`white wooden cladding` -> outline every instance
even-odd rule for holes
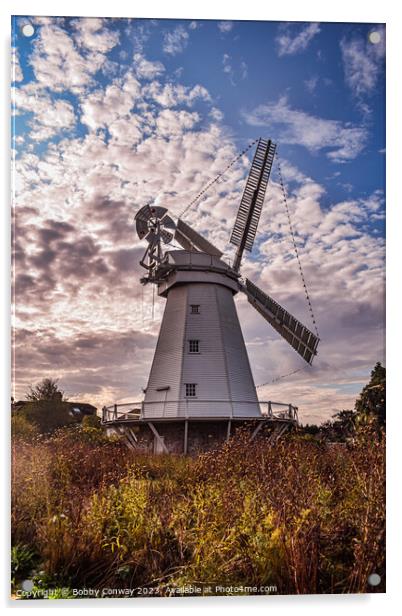
[[[144,401],[144,418],[173,417],[259,417],[261,414],[245,345],[234,302],[232,290],[223,285],[206,282],[195,282],[175,285],[168,290],[166,305]],[[186,398],[186,384],[196,384],[196,397]],[[199,353],[189,353],[189,340],[199,340]],[[191,305],[199,305],[199,313],[192,313]]]

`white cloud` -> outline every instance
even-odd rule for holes
[[[185,86],[168,82],[163,84],[158,81],[153,81],[141,84],[131,72],[127,71],[123,79],[117,79],[105,87],[91,92],[82,97],[81,106],[82,111],[81,122],[93,131],[108,130],[113,142],[126,145],[134,145],[141,141],[144,135],[156,130],[160,135],[167,136],[177,135],[185,129],[191,128],[199,119],[198,114],[190,114],[184,111],[173,112],[172,108],[182,105],[191,107],[196,100],[202,100],[208,103],[212,100],[207,90],[198,84],[192,87]],[[157,115],[154,102],[167,111]],[[141,55],[141,62],[147,65],[148,61]],[[138,66],[135,71],[138,75]]]
[[[216,121],[220,122],[223,119],[224,115],[222,112],[222,111],[215,107],[213,107],[210,112],[211,117]]]
[[[240,64],[240,68],[241,78],[244,79],[247,77],[248,73],[248,67],[247,65],[243,60]]]
[[[223,72],[227,74],[229,78],[232,85],[235,86],[237,82],[237,79],[245,79],[248,74],[248,68],[247,64],[243,61],[241,61],[238,68],[233,66],[233,62],[231,56],[225,52],[222,59]]]
[[[98,89],[85,96],[81,104],[82,113],[80,121],[94,131],[107,128],[113,141],[117,140],[120,144],[133,145],[139,142],[144,132],[144,127],[149,125],[144,118],[141,122],[138,116],[130,114],[136,104],[143,104],[140,82],[128,71],[123,82],[117,80],[109,85],[104,89]]]
[[[232,68],[230,62],[230,58],[229,54],[225,53],[223,56],[222,63],[223,61],[223,71],[230,74],[232,72]]]
[[[295,28],[289,24],[279,26],[279,31],[276,40],[279,57],[286,55],[293,55],[303,51],[307,48],[313,38],[321,31],[318,23],[310,23],[300,28],[297,27],[298,33],[294,36],[291,35]]]
[[[11,50],[11,82],[18,82],[23,81],[24,77],[23,78],[23,73],[20,65],[18,49],[14,47]]]
[[[33,113],[32,119],[28,122],[31,128],[30,135],[31,139],[38,141],[44,141],[64,132],[71,130],[76,124],[76,119],[74,109],[70,102],[62,99],[55,99],[29,84],[19,88],[14,88],[13,93],[14,112],[17,116],[21,113]]]
[[[74,37],[79,46],[84,47],[89,50],[106,53],[118,44],[119,40],[119,36],[116,31],[112,31],[104,27],[105,23],[105,19],[95,18],[82,18],[78,19],[73,23],[77,32]]]
[[[382,27],[377,29],[381,36],[379,44],[372,44],[368,38],[365,42],[363,38],[354,38],[350,40],[344,39],[340,42],[345,76],[345,80],[354,95],[358,97],[371,93],[375,88],[381,71],[384,70],[383,63],[385,52],[385,31]]]
[[[312,94],[315,90],[317,86],[319,80],[317,76],[313,76],[307,80],[304,81],[304,84],[308,92]]]
[[[51,18],[42,18],[39,34],[33,43],[34,49],[30,60],[37,83],[43,87],[48,87],[57,92],[67,90],[78,93],[92,83],[94,74],[101,69],[107,59],[105,54],[94,48],[93,41],[96,36],[100,37],[101,48],[109,50],[117,41],[116,37],[108,35],[97,34],[93,27],[83,26],[78,35],[83,44],[91,45],[91,48],[82,46],[82,54],[77,50],[74,41],[64,29],[58,26],[56,21]]]
[[[281,97],[278,101],[260,105],[250,112],[243,112],[243,116],[251,126],[263,126],[282,143],[302,145],[312,152],[317,152],[323,149],[327,150],[326,156],[335,162],[344,162],[356,158],[363,149],[367,139],[367,131],[364,127],[345,124],[340,121],[320,118],[290,107],[286,97]]]
[[[165,71],[164,65],[159,61],[151,61],[146,59],[143,55],[139,53],[135,53],[133,58],[134,62],[134,70],[138,77],[143,79],[147,79],[151,80],[160,75]]]
[[[163,47],[164,52],[170,55],[176,55],[184,50],[188,43],[189,35],[187,31],[180,25],[172,31],[166,32],[164,36]]]
[[[141,20],[131,19],[129,23],[125,29],[125,33],[133,45],[133,49],[135,53],[143,53],[145,44],[148,40],[151,34],[153,24],[154,26],[153,20]]]
[[[233,29],[234,23],[231,21],[221,21],[219,22],[218,23],[218,27],[221,32],[225,33],[230,31]]]
[[[173,71],[173,75],[175,76],[177,80],[181,79],[184,68],[185,67],[179,67]]]
[[[211,101],[211,98],[208,91],[202,86],[198,84],[192,87],[186,86],[179,84],[168,83],[162,84],[154,80],[149,86],[143,88],[143,92],[144,96],[149,97],[156,101],[158,104],[164,107],[173,107],[181,104],[185,104],[190,106],[197,100]]]
[[[379,209],[383,207],[385,202],[383,193],[381,190],[377,190],[372,193],[372,194],[365,202],[365,206],[369,211],[370,212],[377,212]]]
[[[234,78],[234,70],[231,63],[230,55],[226,53],[223,56],[222,62],[223,66],[223,72],[228,75],[229,78],[232,85],[236,85]]]
[[[200,118],[199,113],[190,113],[186,111],[175,111],[168,109],[161,112],[156,119],[156,129],[158,134],[164,137],[171,136],[177,136],[182,134],[184,130],[190,130],[199,122]]]

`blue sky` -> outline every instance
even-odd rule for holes
[[[385,30],[382,24],[283,23],[279,22],[52,18],[19,17],[14,21],[12,43],[14,51],[14,113],[16,250],[16,348],[29,349],[28,358],[16,354],[16,390],[21,396],[27,384],[50,374],[60,378],[67,390],[88,400],[134,399],[147,377],[163,305],[160,299],[156,321],[143,320],[151,299],[138,288],[138,256],[142,249],[129,226],[136,209],[151,199],[177,213],[239,152],[260,135],[277,142],[299,246],[322,336],[322,359],[317,358],[316,367],[264,391],[264,399],[281,397],[305,407],[308,420],[317,421],[352,403],[376,360],[383,360],[383,303],[385,124]],[[254,252],[244,264],[244,273],[309,324],[274,170]],[[231,255],[228,240],[250,161],[245,158],[225,176],[225,181],[190,211],[188,221]],[[240,299],[238,306],[256,382],[266,382],[299,367],[298,359]],[[21,29],[26,22],[34,25],[35,35],[25,38]],[[109,365],[102,363],[100,350],[109,345]],[[123,297],[137,303],[137,310],[129,311]],[[121,344],[127,350],[122,371]],[[113,306],[107,299],[113,292],[117,299]],[[71,364],[80,364],[79,376]],[[91,310],[84,306],[91,295]]]

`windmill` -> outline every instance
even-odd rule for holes
[[[232,422],[265,419],[262,414],[233,297],[238,293],[244,293],[252,307],[280,334],[307,363],[311,364],[317,352],[319,338],[278,303],[250,280],[241,278],[240,269],[244,252],[252,250],[275,154],[276,146],[271,140],[259,139],[244,190],[230,240],[238,248],[232,266],[223,259],[223,253],[179,217],[176,223],[165,208],[149,204],[141,208],[135,216],[137,236],[148,243],[145,253],[139,264],[147,271],[141,282],[156,285],[158,295],[167,299],[144,399],[140,406],[136,420],[147,424],[154,437],[157,451],[171,451],[173,447],[166,447],[165,438],[172,440],[169,434],[161,435],[169,422],[177,426],[177,422],[184,422],[184,452],[188,447],[188,422],[209,422],[209,431],[224,421],[226,426],[229,435]],[[168,249],[174,239],[183,249]],[[121,419],[128,422],[132,417],[129,410]],[[117,421],[116,407],[114,417]]]

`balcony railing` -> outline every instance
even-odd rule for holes
[[[259,419],[259,417],[244,417],[227,412],[228,407],[237,405],[255,407],[256,403],[252,401],[240,401],[184,399],[175,401],[134,402],[105,406],[102,410],[102,423],[131,422],[146,419],[152,420],[161,419],[201,419],[206,416],[212,420],[227,419]],[[277,420],[285,420],[298,423],[298,407],[288,404],[271,401],[258,401],[262,418]],[[166,410],[173,406],[181,409],[180,414],[171,416]],[[212,406],[216,412],[209,416],[207,408],[200,414],[200,408],[205,405]],[[215,414],[221,405],[224,410],[221,414]],[[152,417],[146,413],[147,408],[152,409]],[[192,412],[192,408],[197,409],[196,413]]]

